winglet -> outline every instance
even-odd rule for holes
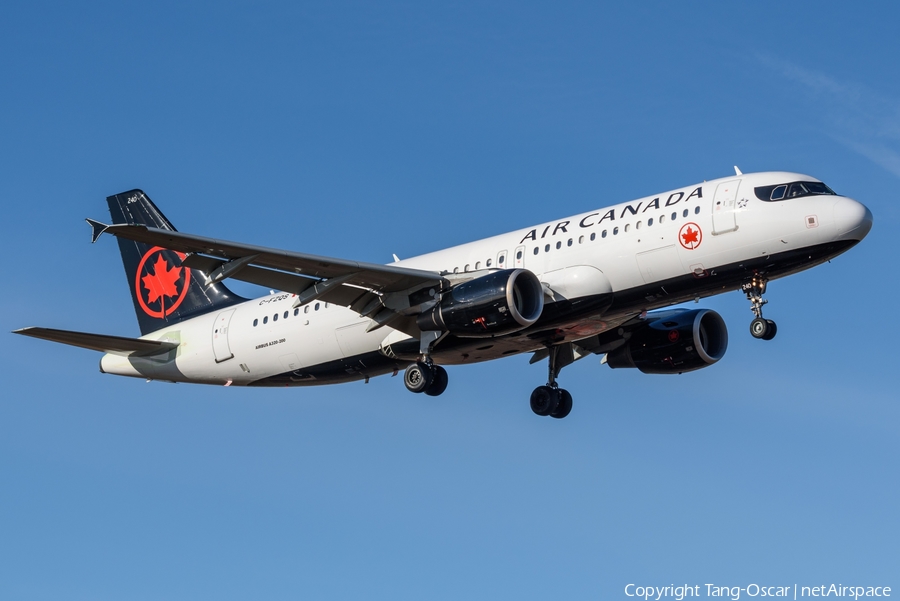
[[[92,228],[92,243],[96,242],[97,240],[110,226],[94,220],[87,218],[85,220]]]

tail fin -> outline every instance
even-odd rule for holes
[[[182,265],[184,254],[159,247],[155,247],[121,238],[117,238],[142,335],[147,334],[194,316],[232,306],[245,300],[232,292],[221,283],[205,286],[203,276]],[[133,190],[108,197],[109,210],[114,224],[136,224],[168,230],[177,231],[143,191]]]

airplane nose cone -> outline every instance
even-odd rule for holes
[[[840,198],[835,203],[833,208],[837,235],[837,239],[848,239],[860,241],[869,233],[873,224],[873,216],[870,210],[862,204],[850,198]]]

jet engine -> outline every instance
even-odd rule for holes
[[[719,314],[712,310],[701,309],[668,313],[632,332],[632,336],[623,345],[608,353],[607,362],[611,368],[636,368],[646,374],[671,374],[688,372],[712,365],[725,355],[728,340],[725,322]]]
[[[532,272],[522,269],[508,269],[495,272],[458,285],[443,294],[438,304],[418,317],[417,322],[420,329],[446,331],[460,337],[476,338],[489,337],[515,332],[531,325],[540,317],[544,304],[544,295],[541,283]]]

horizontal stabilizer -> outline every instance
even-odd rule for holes
[[[139,339],[54,329],[37,327],[29,327],[13,331],[13,333],[108,353],[120,355],[135,355],[145,356],[161,354],[168,352],[178,347],[179,343],[163,341]]]

